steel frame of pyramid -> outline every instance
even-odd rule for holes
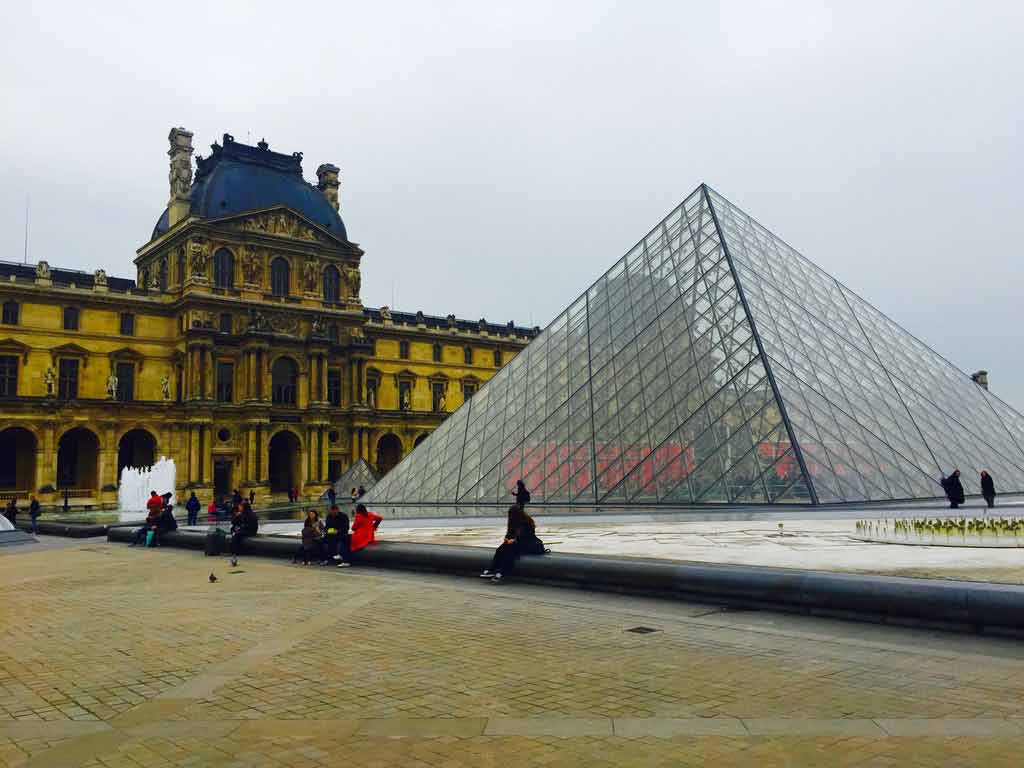
[[[969,473],[989,469],[1001,491],[1024,492],[1024,417],[708,187],[702,184],[392,471],[368,494],[367,503],[383,506],[490,506],[509,502],[510,487],[521,477],[531,490],[533,506],[673,508],[729,504],[818,504],[886,502],[941,497],[940,476],[958,466],[969,486]]]

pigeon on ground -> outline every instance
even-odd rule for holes
[[[209,576],[209,581],[210,583],[214,583],[218,581],[217,577],[211,572]]]
[[[236,557],[232,557],[231,559],[231,563],[232,567],[237,567],[238,561]]]

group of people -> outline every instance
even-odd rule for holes
[[[957,467],[949,476],[943,477],[940,481],[952,509],[956,509],[965,502],[965,493],[963,485],[960,479],[960,471]],[[993,508],[996,495],[993,477],[985,470],[980,471],[980,484],[981,494],[985,501],[988,508]]]
[[[33,535],[38,534],[38,527],[37,522],[38,518],[41,514],[41,507],[34,494],[30,496],[29,512],[31,523],[31,531]],[[19,512],[16,498],[12,497],[5,508],[3,514],[10,522],[13,527],[16,527],[17,519]]]
[[[143,545],[156,547],[160,545],[160,537],[164,534],[177,529],[178,525],[173,513],[173,507],[171,503],[172,493],[159,494],[153,489],[146,504],[147,516],[144,524],[136,530],[134,539],[131,546]]]
[[[347,567],[351,565],[349,558],[352,552],[358,551],[375,541],[375,533],[382,520],[381,516],[369,511],[364,504],[356,504],[350,532],[350,518],[333,502],[323,521],[316,510],[309,510],[304,521],[301,537],[301,542],[292,562],[297,564],[301,558],[303,566],[313,562],[325,566],[336,560],[337,567]]]

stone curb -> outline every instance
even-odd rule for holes
[[[1024,635],[1024,587],[1006,584],[851,574],[751,566],[729,565],[568,554],[521,557],[515,571],[515,581],[687,600],[744,608],[776,610],[876,622],[998,634]],[[354,564],[459,575],[475,575],[489,564],[492,552],[485,548],[380,541],[353,556]],[[297,538],[268,535],[246,539],[245,554],[291,559],[298,547]],[[179,530],[162,538],[166,546],[203,550],[205,533]],[[107,539],[120,542],[132,541],[133,527],[110,528]]]

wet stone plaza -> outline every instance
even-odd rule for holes
[[[4,548],[0,572],[6,591],[0,627],[0,766],[468,766],[763,766],[1018,765],[1024,742],[1024,660],[1019,641],[882,626],[535,586],[365,568],[305,568],[274,560],[243,557],[238,566],[183,549],[135,549],[102,541],[46,538],[38,545]]]

